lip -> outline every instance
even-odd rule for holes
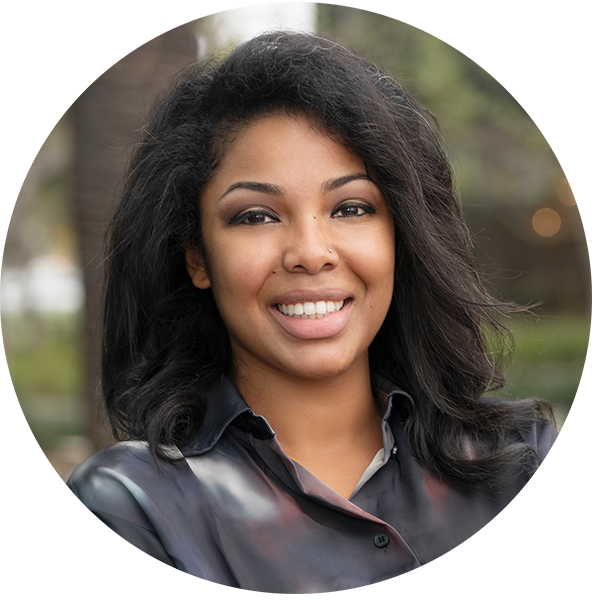
[[[278,296],[272,304],[274,307],[278,304],[292,304],[310,302],[315,302],[323,300],[340,301],[344,301],[351,297],[349,293],[339,288],[322,288],[318,289],[299,289],[290,291]]]
[[[346,295],[344,306],[338,311],[329,314],[319,319],[303,319],[284,315],[278,310],[276,305],[270,307],[275,318],[286,332],[295,338],[307,340],[310,339],[323,339],[333,337],[342,332],[348,321],[353,303]],[[297,300],[297,302],[309,302],[314,300],[308,299],[303,300]],[[292,299],[288,302],[284,300],[280,303],[293,303]],[[335,300],[330,295],[327,299]],[[323,300],[326,296],[320,296]]]

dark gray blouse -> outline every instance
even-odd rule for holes
[[[436,558],[460,544],[496,516],[522,488],[529,476],[524,474],[502,493],[481,493],[457,491],[421,467],[410,454],[403,432],[401,416],[412,401],[408,395],[384,380],[376,380],[376,389],[385,411],[382,423],[384,444],[383,455],[372,464],[350,498],[346,500],[284,454],[267,420],[254,414],[228,380],[215,392],[190,456],[182,456],[190,448],[170,449],[177,461],[157,469],[144,442],[124,442],[105,448],[76,468],[68,482],[70,488],[95,515],[125,539],[152,556],[180,570],[214,582],[250,590],[285,593],[327,592],[366,585],[405,573]],[[535,428],[521,433],[523,440],[537,448],[542,461],[558,434],[547,421],[540,421]]]

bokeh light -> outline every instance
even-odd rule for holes
[[[535,213],[532,219],[532,224],[534,229],[540,236],[547,237],[552,237],[559,231],[562,223],[561,218],[557,212],[550,208],[542,208]]]

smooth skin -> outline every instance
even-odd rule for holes
[[[360,477],[382,445],[380,415],[371,390],[368,350],[388,311],[392,296],[394,267],[394,238],[392,218],[379,189],[368,177],[364,163],[351,151],[327,136],[302,117],[278,115],[261,118],[245,128],[233,143],[201,197],[205,257],[191,250],[186,254],[187,268],[196,288],[211,289],[229,334],[236,364],[234,382],[251,408],[270,422],[284,451],[345,498],[350,496]],[[277,305],[321,301],[344,300],[343,308],[320,319],[300,319],[280,313]]]

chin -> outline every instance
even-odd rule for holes
[[[303,379],[317,381],[322,381],[335,378],[343,375],[356,364],[353,362],[336,363],[332,361],[320,360],[313,360],[304,365],[295,365],[293,369],[287,370],[290,374]]]

